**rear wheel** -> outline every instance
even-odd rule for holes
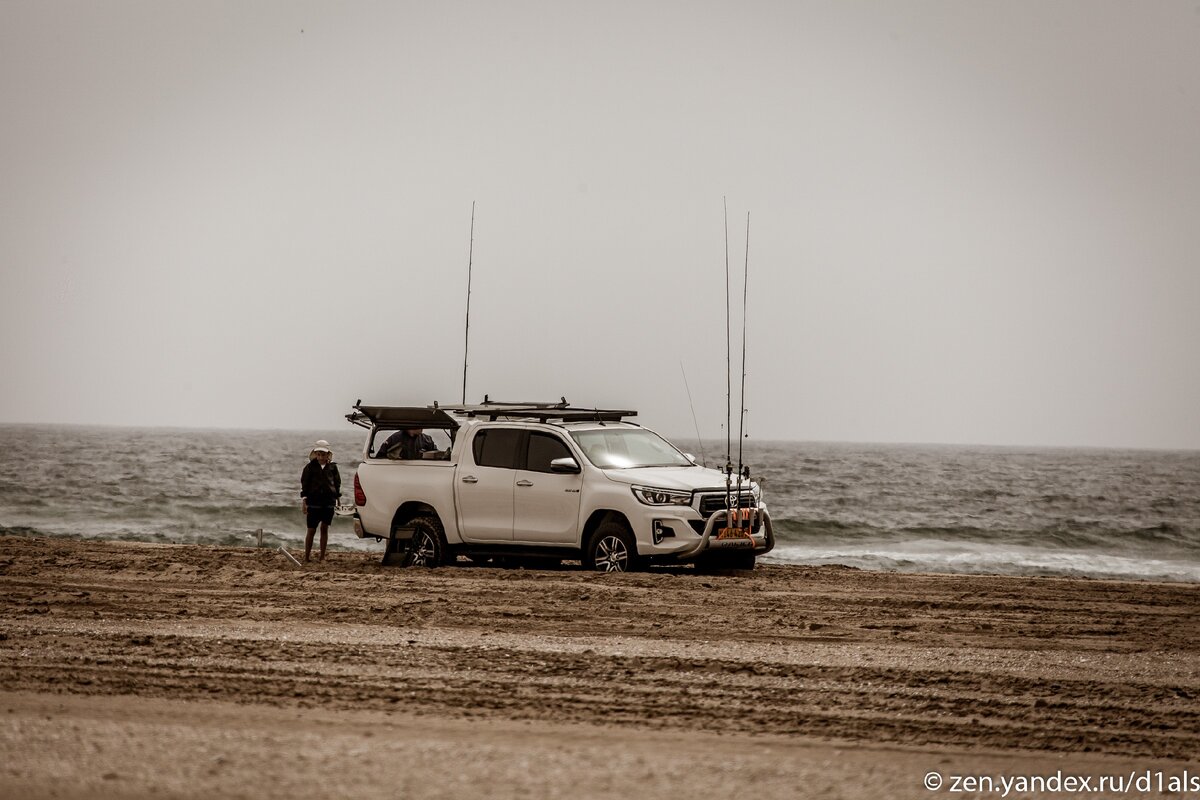
[[[590,538],[584,553],[583,562],[585,568],[602,572],[628,572],[637,566],[636,548],[632,534],[624,525],[614,522],[607,522],[600,525]]]
[[[404,563],[405,567],[436,567],[451,563],[441,522],[435,517],[423,516],[409,521],[407,525],[415,529]]]

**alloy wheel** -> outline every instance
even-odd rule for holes
[[[625,543],[618,536],[606,536],[599,541],[596,548],[595,564],[598,571],[607,572],[624,572],[628,570],[629,558],[629,551]]]
[[[428,566],[433,563],[436,558],[437,552],[436,545],[430,533],[425,531],[419,531],[415,534],[411,549],[409,562],[411,566]]]

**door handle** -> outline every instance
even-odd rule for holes
[[[468,475],[469,476],[464,476],[461,480],[465,483],[471,483],[473,484],[478,482],[478,479],[476,477]]]
[[[532,482],[528,480],[521,480],[517,481],[516,485],[522,487],[528,487],[533,486]]]

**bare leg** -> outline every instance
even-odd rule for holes
[[[304,562],[308,562],[310,559],[311,550],[313,545],[316,528],[308,528],[306,533]]]
[[[326,553],[328,538],[329,523],[322,522],[320,529],[320,540],[319,561],[324,561]]]

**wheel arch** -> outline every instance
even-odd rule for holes
[[[601,525],[607,522],[612,522],[622,525],[630,534],[633,544],[635,556],[637,552],[637,538],[627,517],[621,512],[610,509],[597,509],[590,514],[582,530],[579,546],[582,552],[587,546],[592,536]]]
[[[389,531],[389,538],[397,528],[402,526],[413,519],[423,516],[431,516],[435,518],[444,530],[445,524],[440,515],[435,508],[427,503],[416,501],[409,501],[402,504],[394,513]]]

